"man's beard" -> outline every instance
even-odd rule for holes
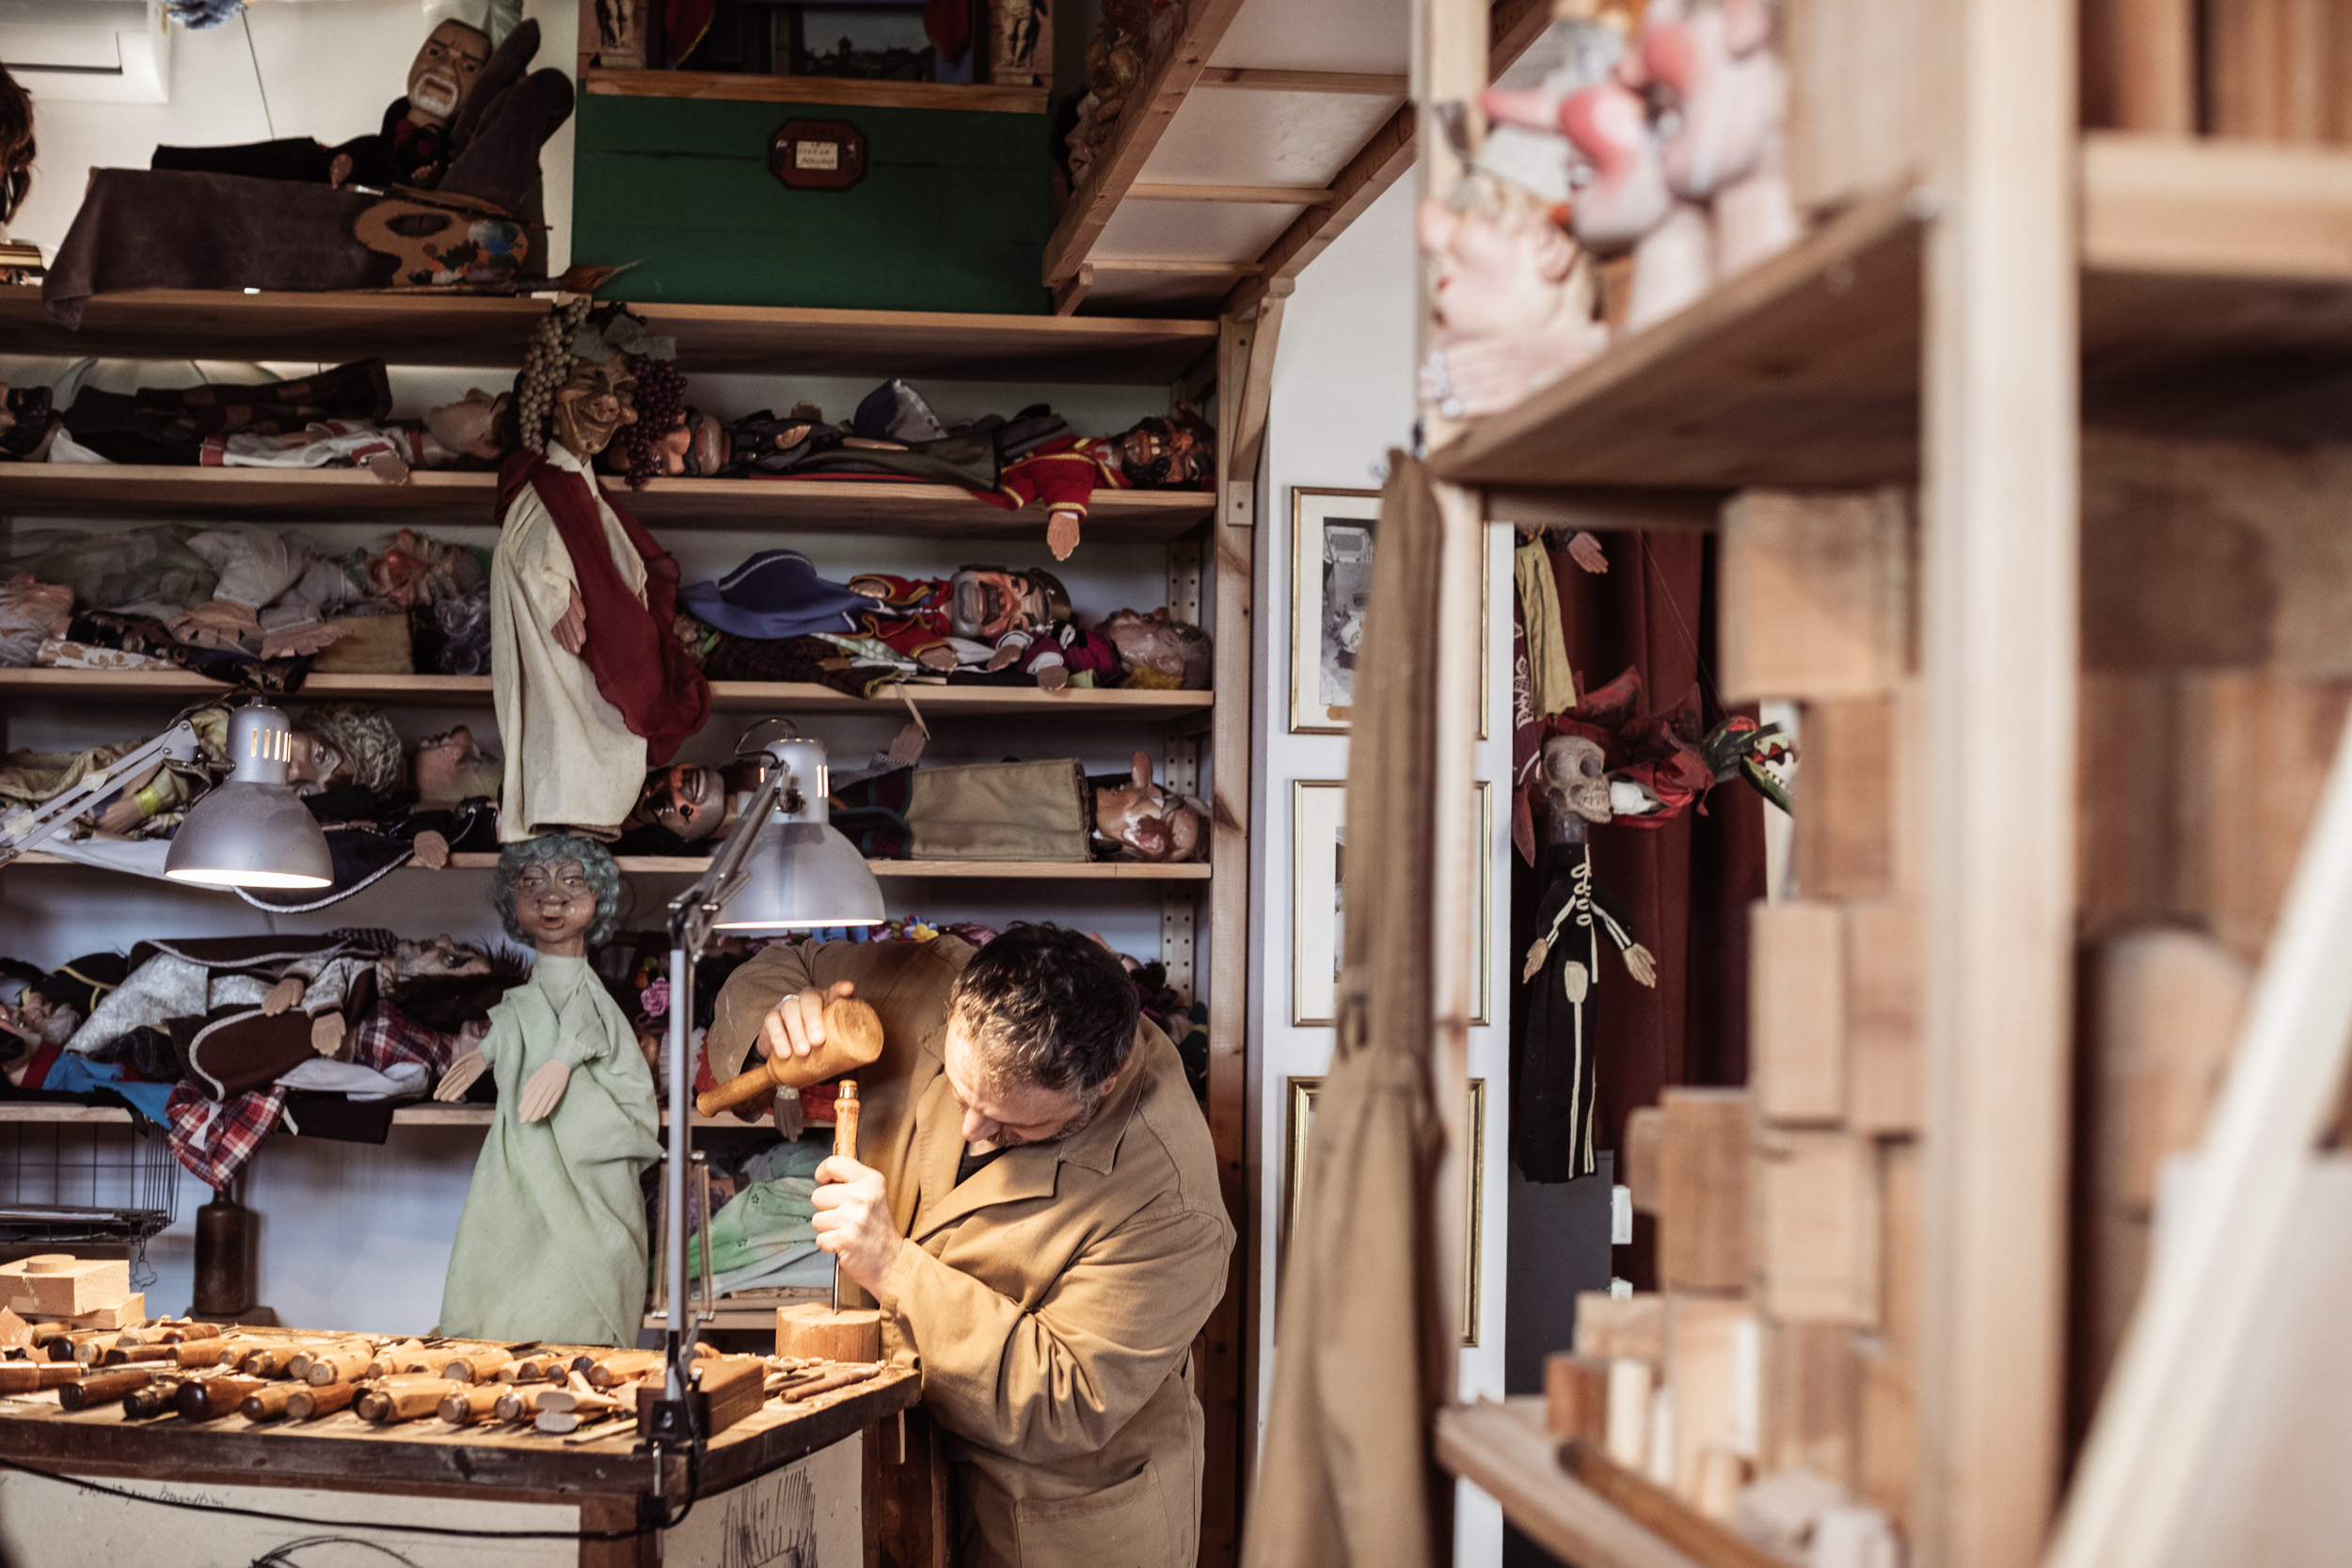
[[[1079,1111],[1054,1134],[1038,1138],[1025,1138],[1005,1130],[993,1141],[999,1150],[1035,1144],[1043,1144],[1065,1141],[1075,1136],[1087,1129],[1097,1117],[1104,1096],[1098,1091],[1090,1096]]]

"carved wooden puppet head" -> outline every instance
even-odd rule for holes
[[[550,423],[555,439],[582,460],[592,459],[608,446],[621,427],[636,421],[634,403],[636,380],[623,356],[600,361],[576,357],[564,385],[554,396]]]
[[[1559,735],[1545,740],[1541,749],[1541,793],[1546,802],[1554,842],[1581,838],[1581,824],[1604,824],[1613,819],[1611,794],[1603,748],[1596,741],[1575,735]]]
[[[421,125],[446,125],[457,116],[492,51],[487,34],[455,20],[444,20],[434,28],[418,51],[407,76],[408,119]]]

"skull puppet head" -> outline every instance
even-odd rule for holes
[[[1542,792],[1557,836],[1570,816],[1597,825],[1612,820],[1611,791],[1603,748],[1597,742],[1581,736],[1563,735],[1548,738],[1541,747]]]

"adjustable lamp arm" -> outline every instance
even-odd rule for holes
[[[158,759],[184,764],[195,760],[199,750],[197,734],[190,722],[182,719],[159,735],[113,762],[106,768],[91,772],[64,792],[30,811],[11,815],[0,823],[0,866],[39,847],[66,827],[87,805]]]

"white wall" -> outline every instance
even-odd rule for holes
[[[1344,779],[1348,763],[1345,736],[1289,734],[1294,489],[1377,489],[1385,479],[1388,451],[1411,446],[1416,272],[1410,180],[1398,183],[1302,274],[1285,312],[1274,372],[1258,539],[1253,927],[1259,969],[1252,993],[1260,1062],[1251,1113],[1258,1138],[1258,1264],[1263,1305],[1255,1381],[1260,1436],[1272,1386],[1279,1218],[1283,1199],[1288,1078],[1325,1073],[1333,1041],[1330,1028],[1292,1025],[1292,781]],[[1508,1127],[1506,1013],[1508,812],[1499,792],[1492,811],[1488,1026],[1471,1031],[1470,1073],[1486,1081],[1479,1341],[1460,1354],[1460,1397],[1502,1396]],[[1511,580],[1507,548],[1498,545],[1489,555],[1486,735],[1478,758],[1483,780],[1507,779]],[[1456,1560],[1468,1566],[1500,1560],[1502,1520],[1492,1500],[1466,1485],[1458,1491]],[[1434,635],[1477,636],[1476,628],[1439,628]]]
[[[405,93],[408,67],[429,26],[421,0],[295,0],[249,5],[244,18],[196,33],[174,27],[170,102],[159,104],[75,102],[33,87],[40,154],[33,190],[9,229],[14,238],[37,243],[52,255],[70,228],[91,167],[146,167],[157,144],[201,146],[310,135],[330,146],[378,128],[385,107]],[[550,233],[550,277],[568,265],[574,118],[543,149],[542,165]],[[577,54],[577,0],[526,0],[525,16],[538,22],[544,38],[533,67],[556,67],[572,75]]]

